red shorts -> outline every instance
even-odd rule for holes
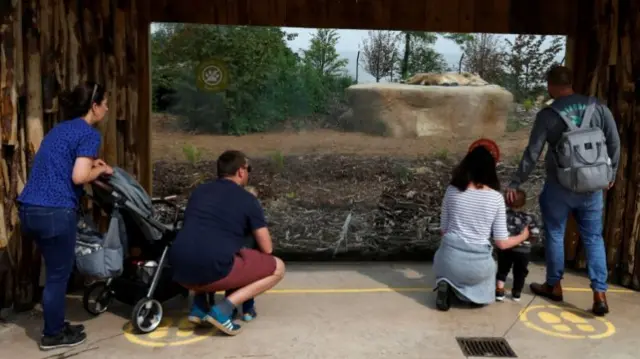
[[[189,285],[185,285],[186,288],[197,292],[206,292],[210,293],[220,291],[238,289],[246,286],[259,280],[270,276],[274,274],[276,267],[276,260],[274,256],[259,251],[254,249],[247,249],[243,248],[235,255],[232,269],[228,275],[224,278],[212,283],[198,286]]]

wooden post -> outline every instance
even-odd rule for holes
[[[137,135],[137,149],[139,168],[139,176],[138,180],[145,190],[151,195],[152,191],[152,169],[151,146],[151,70],[150,47],[150,0],[137,0],[138,10],[138,94],[138,112]]]
[[[25,34],[25,39],[27,55],[25,57],[26,87],[28,100],[26,109],[27,123],[26,121],[29,158],[32,158],[39,148],[44,135],[43,114],[42,81],[42,69],[40,47],[39,9],[38,3],[34,0],[28,2],[26,10],[30,21],[26,24],[27,30]]]
[[[640,151],[640,59],[640,4],[633,0],[587,0],[578,8],[576,16],[592,21],[579,21],[575,33],[574,52],[574,84],[578,92],[596,96],[608,106],[616,120],[621,139],[621,152],[619,168],[615,180],[615,185],[606,195],[606,215],[604,233],[604,238],[607,251],[607,263],[612,280],[640,290],[640,260],[637,254],[640,232],[640,190],[640,159],[637,155]]]
[[[104,160],[108,163],[114,165],[118,165],[117,136],[117,117],[119,105],[117,75],[118,72],[115,53],[116,32],[114,19],[116,7],[116,3],[109,0],[102,0],[101,3],[102,24],[101,24],[103,35],[106,39],[104,43],[110,46],[102,49],[103,56],[102,60],[104,84],[106,88],[108,96],[108,104],[109,110],[106,118],[102,125],[103,135],[103,146]]]
[[[578,259],[579,255],[580,242],[578,226],[575,217],[571,214],[570,214],[566,224],[564,243],[564,247],[565,261],[570,262],[576,261]],[[581,54],[576,54],[576,51],[579,51],[577,44],[576,34],[572,34],[567,37],[566,41],[565,60],[565,66],[575,71],[575,58]],[[575,263],[579,268],[581,264]]]

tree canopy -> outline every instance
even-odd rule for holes
[[[285,41],[296,36],[279,28],[180,24],[162,24],[152,35],[152,65],[155,108],[179,115],[184,119],[182,126],[184,130],[236,134],[265,131],[284,124],[289,119],[321,115],[327,113],[330,104],[341,99],[344,89],[354,81],[342,71],[347,61],[338,58],[335,49],[336,31],[319,30],[313,38],[309,49],[301,56],[290,49]],[[199,62],[216,59],[225,63],[230,81],[228,87],[222,92],[212,93],[199,90],[195,82],[195,70]]]
[[[153,102],[154,110],[178,115],[183,130],[237,135],[271,130],[285,126],[296,125],[301,121],[323,127],[335,125],[335,112],[345,106],[344,90],[355,82],[345,70],[350,61],[341,57],[335,46],[339,43],[339,33],[332,29],[318,29],[312,36],[306,49],[296,53],[286,43],[299,35],[273,27],[225,26],[184,24],[160,24],[151,37]],[[477,73],[490,82],[498,84],[513,92],[517,100],[529,99],[541,92],[543,73],[554,63],[563,46],[562,38],[527,35],[518,35],[512,43],[489,34],[448,34],[417,32],[371,31],[362,46],[362,68],[378,80],[398,81],[419,72],[466,71]],[[225,65],[228,86],[219,92],[206,92],[196,87],[196,69],[200,63],[213,59]],[[443,56],[433,48],[439,38],[449,39],[460,46],[462,55],[458,64],[447,64]]]

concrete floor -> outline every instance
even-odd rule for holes
[[[505,337],[519,358],[542,358],[621,359],[638,357],[637,327],[640,322],[640,293],[612,287],[608,295],[612,313],[603,320],[593,318],[583,311],[591,306],[591,293],[586,279],[579,275],[567,275],[565,281],[565,304],[561,308],[526,292],[519,303],[509,300],[480,309],[455,308],[445,313],[434,310],[434,294],[427,288],[433,285],[430,265],[409,263],[341,264],[289,264],[286,279],[275,290],[257,299],[259,318],[245,326],[245,331],[236,337],[219,336],[213,330],[193,331],[184,321],[187,302],[181,298],[166,304],[166,320],[162,327],[147,335],[134,335],[127,333],[127,321],[131,308],[124,305],[113,305],[109,312],[94,318],[89,317],[81,307],[79,296],[69,297],[69,319],[86,325],[89,338],[86,344],[72,349],[40,353],[34,340],[41,329],[41,315],[37,312],[17,317],[12,323],[0,327],[0,358],[75,358],[79,359],[132,358],[168,358],[193,359],[203,357],[224,359],[247,358],[291,359],[312,358],[407,358],[453,359],[465,357],[455,339],[460,336]],[[542,280],[544,272],[541,266],[532,265],[528,282]]]

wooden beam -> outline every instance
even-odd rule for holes
[[[566,37],[566,38],[564,65],[565,66],[573,70],[574,70],[575,63],[574,58],[575,60],[575,48],[576,42],[575,35],[570,35]]]
[[[579,1],[581,7],[584,0],[563,0],[556,1],[550,0],[510,0],[509,27],[509,33],[531,34],[566,35],[573,34],[575,30],[577,22],[579,18],[576,14],[579,7],[578,2]],[[581,20],[588,23],[591,19],[586,20]]]
[[[150,46],[150,0],[137,0],[138,12],[137,27],[138,45],[137,49],[138,73],[138,105],[137,128],[137,139],[138,181],[151,196],[152,190],[152,182],[153,178],[151,150],[151,108],[152,104],[151,87],[151,69]]]
[[[117,67],[115,49],[115,41],[116,37],[115,20],[116,3],[109,0],[101,0],[102,10],[101,8],[102,22],[101,26],[103,39],[102,54],[102,73],[108,96],[108,101],[109,111],[105,120],[102,125],[103,135],[103,140],[104,160],[108,163],[114,165],[118,164],[117,116],[119,107],[122,105],[118,103],[118,86]]]
[[[402,30],[445,32],[513,33],[558,35],[569,34],[575,23],[574,15],[578,0],[449,0],[445,2],[438,0],[226,0],[156,0],[150,10],[150,21],[155,22],[170,22],[235,25],[277,26],[319,28]]]

